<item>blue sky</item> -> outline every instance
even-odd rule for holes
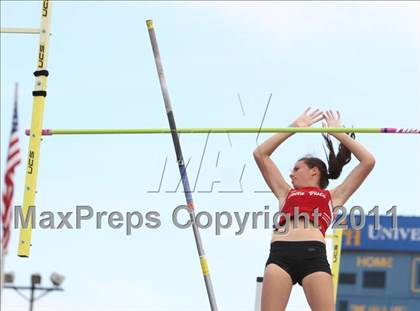
[[[99,2],[57,1],[53,3],[49,63],[48,95],[44,117],[44,128],[143,128],[168,126],[145,21],[153,19],[178,127],[259,127],[269,99],[272,95],[263,125],[267,127],[285,127],[308,106],[340,110],[345,125],[359,127],[420,127],[419,4],[414,2],[230,2]],[[207,298],[191,229],[181,230],[173,225],[171,217],[175,207],[185,203],[181,189],[174,193],[179,177],[170,136],[55,136],[45,138],[42,145],[38,180],[37,211],[75,211],[76,205],[89,205],[97,212],[160,212],[161,227],[153,230],[143,226],[128,237],[123,229],[96,229],[92,221],[79,230],[34,230],[30,259],[16,257],[18,230],[13,230],[10,251],[5,262],[5,271],[15,271],[17,284],[28,285],[30,273],[39,272],[44,276],[43,285],[50,273],[56,271],[65,275],[64,293],[53,293],[37,302],[36,308],[49,310],[209,310]],[[254,192],[267,189],[252,159],[252,152],[256,145],[256,135],[210,135],[203,158],[206,135],[180,135],[191,183],[197,190],[193,195],[198,211],[239,213],[263,211],[267,204],[272,215],[279,209],[273,194]],[[235,226],[216,235],[213,226],[201,233],[220,310],[253,310],[256,276],[262,275],[269,248],[270,231],[261,224],[253,230],[248,222],[244,234],[237,236]],[[361,134],[356,137],[376,156],[376,168],[346,206],[360,205],[367,211],[378,204],[381,214],[396,204],[400,215],[420,215],[419,166],[420,146],[418,136]],[[38,36],[1,34],[1,175],[3,175],[11,119],[14,83],[19,81],[19,114],[21,130],[30,126],[35,65]],[[324,157],[320,134],[294,135],[273,157],[286,177],[295,160],[307,153]],[[1,27],[39,27],[40,2],[1,1]],[[27,310],[27,303],[13,292],[7,290],[4,306],[9,310]],[[289,310],[309,310],[300,287],[294,287]],[[15,204],[21,204],[25,170],[22,164],[16,174]],[[160,193],[150,193],[158,187],[166,158],[167,164]],[[25,159],[29,140],[21,134],[21,147]],[[226,194],[226,190],[238,190],[240,175],[243,192]],[[343,171],[347,174],[357,161],[353,160]],[[218,181],[211,193],[206,193],[213,181]],[[237,95],[242,99],[243,112]]]

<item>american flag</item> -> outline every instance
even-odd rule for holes
[[[14,184],[13,179],[16,167],[21,161],[20,154],[18,130],[18,121],[17,98],[18,87],[16,83],[15,89],[15,93],[13,117],[12,126],[8,150],[5,174],[4,177],[4,186],[2,196],[2,213],[1,215],[3,231],[2,248],[2,253],[6,254],[10,238],[11,228],[12,209],[13,209],[12,205],[14,189]]]

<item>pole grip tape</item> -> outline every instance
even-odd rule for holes
[[[147,20],[146,22],[148,30],[149,29],[153,29],[154,28],[153,25],[153,21],[151,20]]]
[[[203,275],[206,276],[210,275],[209,274],[209,270],[207,261],[205,256],[200,256],[200,261]]]

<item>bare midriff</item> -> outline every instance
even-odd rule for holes
[[[299,220],[293,219],[292,218],[288,226],[285,225],[280,227],[278,230],[273,231],[272,242],[279,241],[319,241],[325,243],[325,239],[319,228],[316,228],[312,222],[308,221],[305,223],[305,218],[299,218]]]

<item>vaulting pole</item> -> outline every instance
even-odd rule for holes
[[[176,127],[174,115],[170,99],[161,59],[154,29],[152,20],[147,20],[146,22],[152,47],[157,71],[159,79],[167,115],[178,164],[187,204],[187,209],[189,213],[201,266],[203,275],[210,304],[211,310],[216,311],[217,307],[213,288],[210,276],[209,270],[200,235],[195,219],[195,209],[191,193],[189,182],[181,148],[180,142]]]

